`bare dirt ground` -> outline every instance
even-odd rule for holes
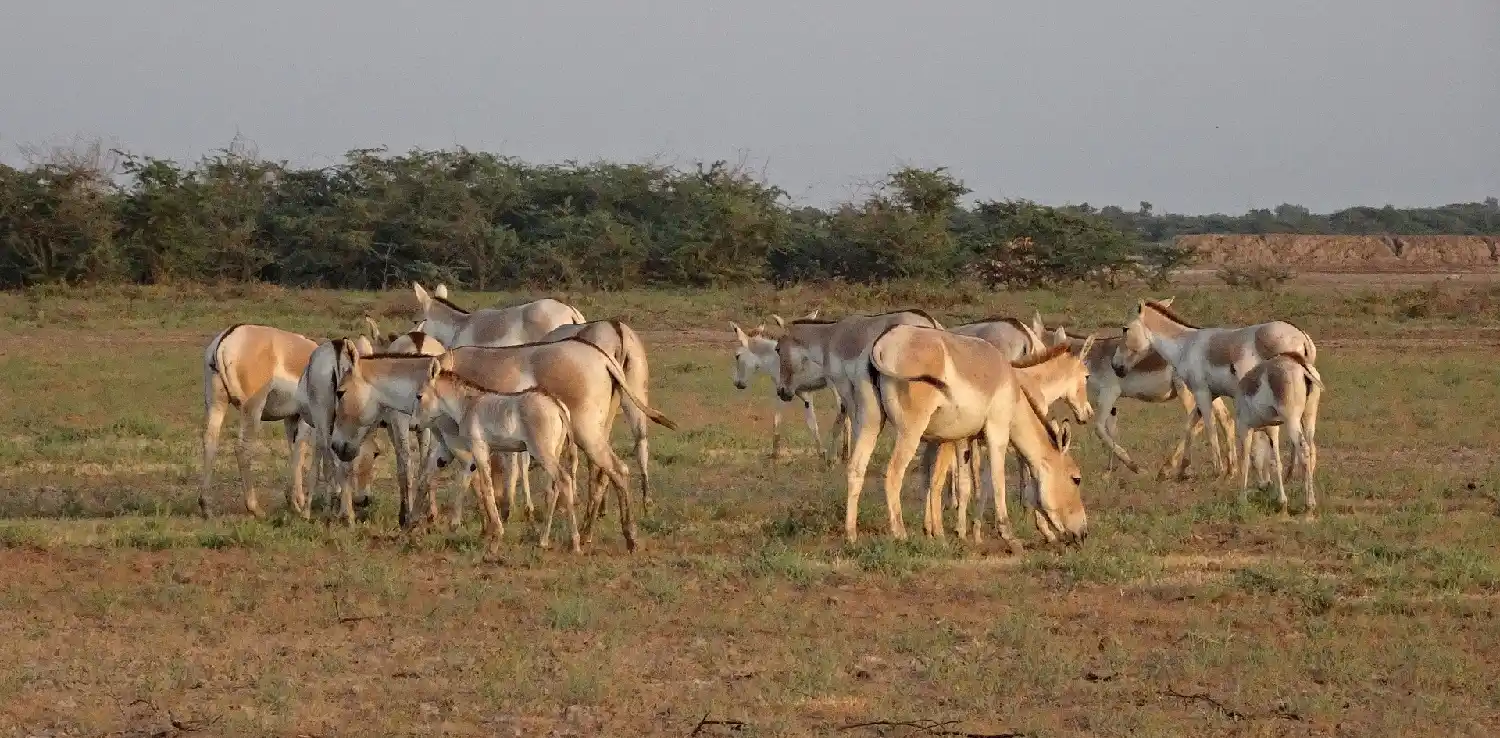
[[[366,310],[395,323],[401,296],[287,291],[176,296],[147,291],[0,295],[0,627],[0,736],[378,735],[926,735],[945,734],[1216,736],[1492,735],[1500,719],[1500,533],[1493,364],[1500,326],[1480,284],[1444,291],[1341,285],[1267,293],[1177,285],[1177,307],[1208,325],[1286,316],[1317,338],[1328,392],[1319,426],[1321,515],[1314,521],[1277,519],[1264,492],[1242,507],[1231,484],[1200,468],[1184,483],[1110,470],[1093,437],[1080,442],[1092,536],[1080,550],[1047,551],[1028,530],[1029,552],[1015,557],[986,544],[888,540],[879,492],[864,496],[860,544],[842,544],[843,472],[818,467],[797,412],[782,419],[790,458],[767,459],[772,393],[764,378],[743,392],[731,386],[729,321],[918,304],[953,322],[989,314],[1031,315],[1108,331],[1140,296],[1135,291],[961,295],[933,288],[584,294],[570,296],[589,316],[621,315],[640,328],[652,352],[652,402],[682,425],[651,436],[658,506],[642,523],[643,550],[625,554],[613,508],[592,548],[581,556],[536,550],[536,533],[517,520],[498,559],[481,556],[476,520],[461,529],[397,533],[386,468],[371,519],[354,530],[284,517],[195,519],[202,344],[218,327],[253,319],[322,335],[347,331]],[[1150,468],[1182,429],[1174,406],[1121,405],[1123,443]],[[264,503],[278,504],[286,459],[279,429],[261,428],[253,477]],[[226,449],[213,495],[224,511],[239,505],[238,477]],[[458,295],[468,305],[511,303],[516,295]],[[884,473],[883,450],[872,466],[867,493]],[[909,489],[904,512],[914,526],[918,503]]]

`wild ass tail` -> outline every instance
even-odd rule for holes
[[[223,371],[222,344],[225,338],[243,324],[235,324],[219,333],[210,343],[205,352],[205,380],[206,406],[211,406],[213,402],[212,382],[217,378],[231,401],[235,400],[234,394],[228,383],[228,379]]]
[[[904,361],[898,349],[884,345],[883,341],[890,331],[901,326],[892,324],[872,343],[869,364],[869,370],[878,388],[878,374],[914,383],[925,383],[933,386],[946,395],[950,394],[949,385],[933,371],[933,367]],[[946,364],[945,352],[943,360]]]
[[[575,307],[570,304],[565,303],[567,306],[572,316],[574,324],[583,324],[588,322],[580,311]]]
[[[675,422],[660,412],[652,408],[632,389],[623,369],[611,355],[599,346],[585,339],[576,336],[570,339],[589,346],[598,352],[604,360],[606,368],[617,387],[627,399],[645,414],[649,419],[658,424],[673,430],[678,428]]]

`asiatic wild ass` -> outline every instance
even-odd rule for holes
[[[1006,509],[1003,460],[1006,447],[1012,444],[1037,473],[1037,523],[1048,540],[1060,536],[1068,542],[1080,542],[1087,533],[1087,517],[1081,497],[1081,474],[1075,461],[1065,452],[1066,438],[1047,423],[1046,412],[996,347],[984,340],[920,326],[894,325],[879,336],[868,353],[882,416],[896,427],[896,438],[884,481],[891,531],[898,539],[906,536],[900,510],[900,488],[907,467],[923,438],[933,442],[963,441],[981,435],[992,460],[989,477],[993,488],[998,536],[1018,552],[1022,548],[1011,528]],[[857,414],[855,433],[862,439],[881,418]],[[968,498],[959,499],[959,530],[966,528]],[[929,508],[936,496],[929,490]]]
[[[302,461],[311,429],[300,422],[297,385],[317,343],[302,335],[262,325],[237,324],[219,333],[208,343],[204,355],[205,422],[203,433],[203,465],[199,507],[204,517],[212,514],[209,497],[220,428],[229,406],[238,409],[240,414],[236,456],[244,492],[245,510],[257,517],[264,515],[257,501],[251,477],[252,446],[259,422],[282,420],[291,456],[291,477],[287,491],[288,506],[295,512],[306,515],[307,501],[304,495]]]
[[[509,347],[459,347],[439,356],[440,366],[484,387],[501,392],[514,392],[538,386],[563,402],[570,412],[572,438],[592,465],[604,471],[619,496],[622,529],[629,549],[635,549],[635,533],[627,484],[629,470],[609,446],[609,423],[618,397],[638,405],[651,421],[674,429],[676,424],[634,395],[623,369],[602,349],[578,337],[552,342]],[[359,360],[340,386],[340,407],[333,440],[334,451],[344,458],[353,458],[359,443],[380,412],[372,397],[377,390],[394,407],[412,407],[417,390],[425,380],[425,357],[390,357],[383,361]],[[427,479],[439,456],[430,452],[421,478]],[[428,495],[429,516],[437,515],[435,497]],[[586,517],[584,532],[587,540],[589,525]]]
[[[864,482],[864,475],[882,426],[882,412],[870,363],[870,353],[875,340],[891,327],[897,325],[914,325],[942,329],[938,321],[923,311],[912,309],[876,315],[849,316],[838,321],[800,320],[787,324],[786,331],[777,344],[778,365],[777,394],[783,401],[791,401],[797,391],[825,383],[833,388],[850,420],[853,437],[847,464],[846,537],[852,542],[856,537],[858,502]],[[904,538],[904,525],[892,529]]]
[[[731,327],[740,346],[736,349],[733,384],[739,390],[745,390],[757,374],[763,373],[771,377],[774,384],[778,369],[778,360],[776,352],[777,339],[767,333],[764,325],[760,325],[747,332],[731,321]],[[830,462],[829,453],[824,446],[812,398],[813,388],[798,389],[794,394],[794,399],[802,403],[805,423],[811,433],[818,454],[825,464]],[[771,458],[776,459],[782,457],[781,417],[790,402],[775,397],[775,404],[772,409],[772,443]]]
[[[1305,516],[1310,520],[1316,516],[1316,497],[1313,479],[1316,467],[1315,442],[1309,429],[1315,422],[1316,406],[1312,397],[1325,389],[1319,373],[1301,353],[1282,353],[1257,364],[1239,379],[1235,400],[1236,434],[1241,450],[1241,479],[1240,500],[1242,504],[1246,501],[1251,463],[1251,436],[1257,433],[1265,434],[1270,445],[1278,497],[1278,511],[1287,516],[1288,506],[1280,454],[1280,430],[1283,425],[1293,448],[1293,473],[1300,469],[1306,502]]]
[[[445,298],[429,293],[419,284],[413,282],[413,289],[419,305],[420,329],[448,348],[467,346],[507,346],[535,342],[559,326],[587,322],[576,308],[554,299],[545,298],[515,306],[468,311]]]
[[[1195,424],[1203,420],[1202,409],[1221,397],[1233,398],[1239,390],[1239,377],[1244,376],[1258,363],[1284,353],[1301,355],[1310,366],[1316,362],[1316,347],[1308,335],[1287,321],[1274,321],[1242,327],[1200,328],[1181,319],[1165,303],[1142,300],[1126,326],[1111,360],[1111,366],[1117,377],[1123,377],[1154,350],[1165,360],[1194,397],[1194,408],[1182,435],[1184,452],[1178,475],[1185,473]],[[1210,431],[1209,436],[1217,474],[1230,475],[1234,469],[1233,445],[1221,454],[1218,435]],[[1315,386],[1306,401],[1315,419],[1320,390]],[[1314,421],[1305,424],[1305,432],[1310,439],[1315,437]]]
[[[1086,338],[1058,327],[1041,334],[1050,346],[1065,345],[1085,362],[1089,373],[1088,385],[1089,399],[1096,412],[1091,427],[1110,453],[1109,461],[1118,460],[1135,473],[1142,471],[1119,441],[1117,427],[1120,399],[1127,398],[1149,403],[1161,403],[1176,399],[1183,404],[1185,412],[1190,418],[1194,417],[1195,400],[1164,359],[1154,349],[1129,368],[1123,377],[1116,374],[1111,365],[1112,359],[1122,339],[1118,336],[1097,339],[1089,350],[1082,349]],[[1228,446],[1233,441],[1233,422],[1223,398],[1215,398],[1208,423],[1210,431],[1222,433]],[[1175,448],[1159,469],[1157,479],[1165,479],[1181,465],[1184,472],[1186,443],[1179,440]],[[1204,421],[1194,422],[1193,437],[1204,428]],[[1033,321],[1040,327],[1041,321],[1038,315]]]
[[[472,463],[490,551],[496,549],[505,531],[497,507],[490,460],[493,451],[523,452],[540,463],[550,482],[547,517],[540,536],[540,547],[549,547],[553,511],[559,494],[563,497],[570,525],[572,551],[581,550],[576,511],[570,435],[571,418],[567,406],[539,386],[515,392],[494,392],[449,371],[442,371],[440,361],[434,358],[429,365],[429,378],[417,394],[417,419],[424,425],[449,430],[443,441],[451,448],[463,447]]]

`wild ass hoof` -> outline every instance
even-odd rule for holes
[[[1025,554],[1025,548],[1021,542],[1017,539],[1011,538],[1005,541],[1008,547],[1009,552],[1013,555],[1019,556]]]

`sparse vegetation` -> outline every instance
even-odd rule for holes
[[[585,555],[536,550],[527,524],[513,520],[499,561],[483,558],[475,517],[463,529],[396,533],[389,466],[383,465],[369,522],[351,530],[274,515],[262,523],[232,515],[206,522],[195,518],[202,343],[227,323],[253,319],[325,336],[351,331],[366,311],[390,321],[411,314],[406,294],[298,290],[265,285],[36,287],[0,294],[0,397],[27,399],[0,404],[0,637],[9,649],[0,673],[0,734],[152,734],[177,722],[207,734],[341,735],[353,724],[368,733],[689,735],[705,718],[744,721],[744,734],[818,735],[852,723],[963,720],[947,729],[1036,735],[1483,734],[1497,716],[1500,572],[1495,551],[1500,427],[1474,411],[1500,402],[1483,333],[1500,319],[1483,301],[1490,287],[1311,290],[1292,282],[1275,291],[1175,286],[1178,312],[1206,325],[1285,316],[1316,336],[1328,391],[1319,427],[1323,514],[1317,522],[1280,522],[1263,502],[1237,505],[1234,486],[1203,474],[1182,485],[1105,469],[1101,450],[1086,433],[1078,445],[1092,532],[1082,549],[1046,550],[1015,503],[1012,515],[1030,551],[1012,557],[989,535],[983,544],[887,539],[879,452],[861,509],[861,542],[842,543],[843,470],[824,470],[810,451],[769,462],[769,386],[731,387],[725,320],[922,305],[946,321],[1038,311],[1083,330],[1116,328],[1140,291],[1102,287],[996,292],[901,280],[872,286],[575,291],[568,297],[589,316],[618,315],[640,330],[653,359],[652,397],[683,429],[653,434],[658,509],[633,557],[623,553],[613,506]],[[1181,429],[1176,407],[1124,404],[1118,424],[1129,448],[1145,461],[1160,460]],[[266,502],[279,505],[286,450],[278,428],[264,427],[253,476]],[[219,507],[234,510],[237,475],[227,457],[220,468]],[[513,301],[521,294],[457,293],[454,299],[477,306]],[[920,507],[907,491],[907,527],[919,531]]]

